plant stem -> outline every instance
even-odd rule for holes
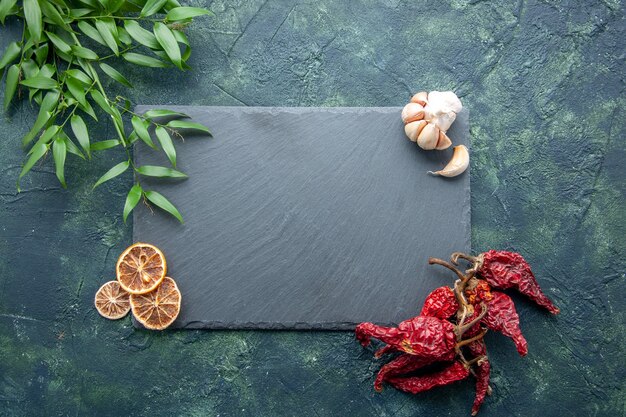
[[[118,20],[135,20],[146,21],[161,22],[165,20],[163,19],[148,18],[137,16],[126,16],[104,15],[98,16],[91,16],[71,17],[75,20],[95,20],[99,19],[108,18]]]
[[[106,55],[108,56],[101,57],[97,59],[98,62],[111,58],[135,49],[139,47],[141,45],[133,45],[123,50],[119,51],[118,55],[114,54]]]

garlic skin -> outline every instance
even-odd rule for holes
[[[441,150],[446,149],[451,146],[452,142],[446,134],[447,131],[456,119],[456,114],[462,110],[462,103],[453,91],[433,91],[429,93],[423,91],[415,94],[407,105],[402,109],[401,118],[405,125],[405,133],[410,140],[416,143],[425,150],[430,150],[434,149]],[[414,124],[418,121],[424,121],[434,127],[428,127],[422,123]]]
[[[450,127],[456,118],[456,114],[462,110],[462,104],[458,97],[451,91],[442,92],[438,91],[433,91],[428,94],[426,106],[424,108],[424,119],[436,125],[439,129],[445,133]]]
[[[468,168],[469,164],[469,153],[467,147],[463,145],[459,145],[454,147],[454,152],[452,158],[446,166],[441,170],[433,172],[428,170],[428,173],[433,175],[447,177],[455,177],[461,174]]]
[[[418,136],[417,140],[417,144],[423,149],[427,150],[431,150],[436,148],[439,138],[439,129],[435,125],[431,123],[427,123]]]
[[[401,115],[402,120],[405,124],[420,120],[424,118],[425,113],[424,108],[422,105],[415,103],[408,103],[403,109]]]
[[[435,149],[440,150],[444,150],[448,148],[452,145],[452,142],[448,136],[442,131],[440,131],[438,141]]]
[[[415,94],[411,99],[410,101],[413,103],[417,103],[423,106],[426,106],[428,102],[428,93],[424,91],[425,92],[420,92]]]
[[[405,124],[405,134],[412,142],[416,142],[419,135],[423,129],[428,123],[424,120],[416,121]]]

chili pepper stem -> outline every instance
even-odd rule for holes
[[[471,338],[463,340],[457,343],[455,348],[459,349],[464,346],[469,344],[475,341],[483,338],[484,336],[488,331],[487,329],[484,329],[481,333]],[[483,357],[482,355],[481,358]]]
[[[465,332],[471,328],[482,319],[485,315],[487,311],[487,306],[483,303],[480,304],[481,308],[481,313],[474,319],[468,323],[464,324],[463,323],[459,323],[456,328],[455,331],[459,340]]]
[[[482,267],[484,256],[481,254],[477,256],[473,256],[460,252],[454,252],[451,256],[451,261],[454,265],[458,265],[458,260],[463,259],[467,261],[473,265],[471,269],[477,271]]]
[[[430,257],[428,260],[429,264],[435,264],[443,266],[447,268],[456,273],[460,280],[462,281],[466,280],[466,276],[458,269],[453,265],[441,259],[437,258]]]
[[[456,298],[460,306],[464,307],[464,309],[463,313],[466,314],[470,306],[465,297],[464,292],[466,285],[467,284],[464,284],[462,280],[456,280],[454,286],[454,290]]]

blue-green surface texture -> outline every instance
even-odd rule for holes
[[[210,7],[217,16],[199,18],[188,30],[194,50],[190,63],[194,71],[137,68],[117,61],[113,64],[135,84],[134,91],[111,84],[108,88],[128,95],[136,103],[235,106],[402,106],[413,92],[424,90],[455,90],[471,113],[472,247],[477,251],[495,248],[519,251],[530,261],[542,287],[563,311],[555,318],[513,294],[529,346],[528,357],[519,358],[511,341],[496,333],[486,335],[492,366],[493,395],[482,405],[481,416],[624,416],[626,412],[626,306],[624,294],[626,263],[626,127],[624,85],[624,4],[620,1],[393,1],[240,1],[188,1],[189,5]],[[0,416],[110,415],[115,416],[450,416],[469,415],[475,389],[471,379],[415,396],[388,389],[376,394],[371,383],[381,364],[347,332],[196,331],[150,332],[133,328],[130,317],[115,322],[102,319],[92,306],[94,293],[103,282],[113,279],[116,257],[131,241],[132,224],[120,220],[126,192],[133,182],[129,173],[92,190],[95,180],[123,157],[121,153],[102,152],[90,163],[68,158],[68,191],[60,188],[50,158],[35,167],[17,194],[15,185],[24,155],[19,143],[37,114],[33,105],[20,101],[0,118]],[[19,23],[10,19],[0,38],[1,49],[18,36]],[[115,135],[112,125],[102,125],[93,139],[109,139]]]

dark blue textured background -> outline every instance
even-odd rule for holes
[[[553,318],[520,297],[514,296],[531,353],[519,359],[511,342],[498,334],[488,334],[494,393],[484,404],[481,416],[625,415],[626,317],[623,290],[626,266],[626,194],[624,92],[624,7],[621,1],[360,1],[206,1],[217,17],[198,19],[188,31],[194,48],[191,72],[142,69],[115,63],[137,87],[125,92],[136,103],[155,104],[314,106],[400,106],[412,92],[423,89],[455,89],[472,113],[472,244],[475,249],[499,248],[520,251],[531,262],[544,289],[562,309],[562,315]],[[112,279],[116,256],[131,242],[131,224],[123,225],[120,214],[131,177],[125,175],[91,192],[91,184],[121,156],[113,152],[100,154],[91,165],[71,160],[68,172],[69,191],[59,188],[49,159],[24,180],[22,193],[16,194],[15,183],[23,156],[19,140],[34,120],[34,107],[22,101],[0,118],[0,415],[359,415],[467,415],[473,398],[473,382],[467,381],[414,397],[387,388],[381,395],[372,390],[373,377],[380,364],[346,332],[217,332],[187,331],[155,333],[133,329],[129,318],[114,323],[100,318],[92,307],[93,294],[102,282]],[[18,33],[13,20],[0,38],[1,49]],[[113,138],[112,126],[101,127],[96,139]]]

